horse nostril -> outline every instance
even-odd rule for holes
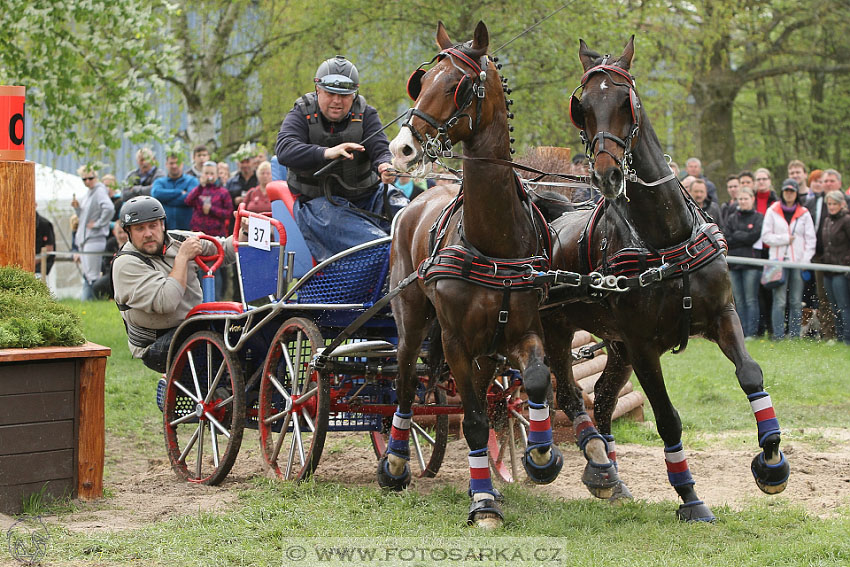
[[[414,152],[413,148],[409,145],[405,145],[402,150],[402,154],[405,156],[409,156],[413,154]]]

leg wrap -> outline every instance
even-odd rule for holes
[[[616,456],[616,447],[614,437],[613,435],[603,435],[603,437],[606,442],[608,447],[608,452],[607,450],[609,460],[614,464],[615,468],[618,468]]]
[[[681,442],[672,447],[665,447],[664,450],[669,482],[674,488],[689,485],[695,484],[690,472]]]
[[[529,422],[528,449],[536,448],[545,450],[548,446],[552,444],[553,438],[551,426],[549,409],[547,404],[536,404],[530,401],[528,402],[529,412]]]
[[[394,415],[390,435],[387,452],[406,460],[410,459],[409,442],[410,424],[413,413],[403,414],[396,410]]]
[[[487,494],[487,498],[494,499],[498,494],[494,489],[490,475],[488,448],[469,451],[470,483],[469,491],[474,501],[477,494]]]
[[[770,396],[765,391],[747,395],[757,422],[759,443],[759,447],[763,447],[766,439],[771,435],[781,433]]]
[[[575,418],[573,422],[574,430],[576,438],[576,442],[579,447],[585,454],[585,458],[588,459],[585,449],[588,442],[594,438],[600,438],[606,445],[606,452],[608,452],[607,440],[601,435],[593,424],[590,418],[586,412],[580,412]]]

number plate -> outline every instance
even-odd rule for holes
[[[262,219],[254,217],[250,217],[248,227],[248,245],[252,247],[269,251],[270,249],[271,225],[269,219]]]

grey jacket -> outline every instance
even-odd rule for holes
[[[151,260],[153,268],[143,260],[131,254],[120,255],[114,260],[113,273],[116,304],[125,308],[120,312],[127,326],[129,348],[134,358],[141,358],[156,338],[158,331],[170,329],[180,325],[191,309],[203,301],[200,283],[191,267],[187,276],[187,285],[185,291],[177,280],[169,276],[183,239],[192,233],[169,231],[164,253],[160,255],[142,254]],[[231,236],[224,241],[225,258],[224,264],[236,261]],[[204,255],[213,255],[215,251],[214,243],[203,241]],[[139,252],[130,241],[120,250]]]

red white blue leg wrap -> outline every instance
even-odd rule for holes
[[[401,413],[397,410],[394,414],[390,435],[387,452],[409,461],[410,456],[409,445],[409,440],[412,412],[405,414]]]
[[[599,432],[593,424],[591,419],[586,412],[582,412],[577,415],[573,421],[574,432],[576,437],[576,442],[579,447],[585,454],[585,458],[587,458],[587,454],[585,449],[587,444],[591,439],[596,438],[601,439],[606,445],[606,452],[608,452],[608,441]]]
[[[781,433],[770,396],[763,391],[748,395],[749,401],[757,422],[759,443],[759,447],[763,447],[765,441],[768,436]]]
[[[474,499],[476,494],[483,493],[489,494],[492,497],[496,497],[497,493],[493,486],[490,474],[488,451],[487,448],[469,451],[470,483],[469,493]]]
[[[608,457],[611,462],[614,463],[615,468],[617,467],[616,450],[616,446],[614,436],[609,434],[610,435],[603,435],[608,447]]]
[[[551,427],[550,414],[548,404],[536,404],[530,401],[528,402],[529,420],[528,449],[547,449],[553,443],[553,436]]]
[[[672,447],[665,447],[664,450],[669,482],[674,488],[677,487],[695,484],[690,472],[682,443],[681,442]]]

